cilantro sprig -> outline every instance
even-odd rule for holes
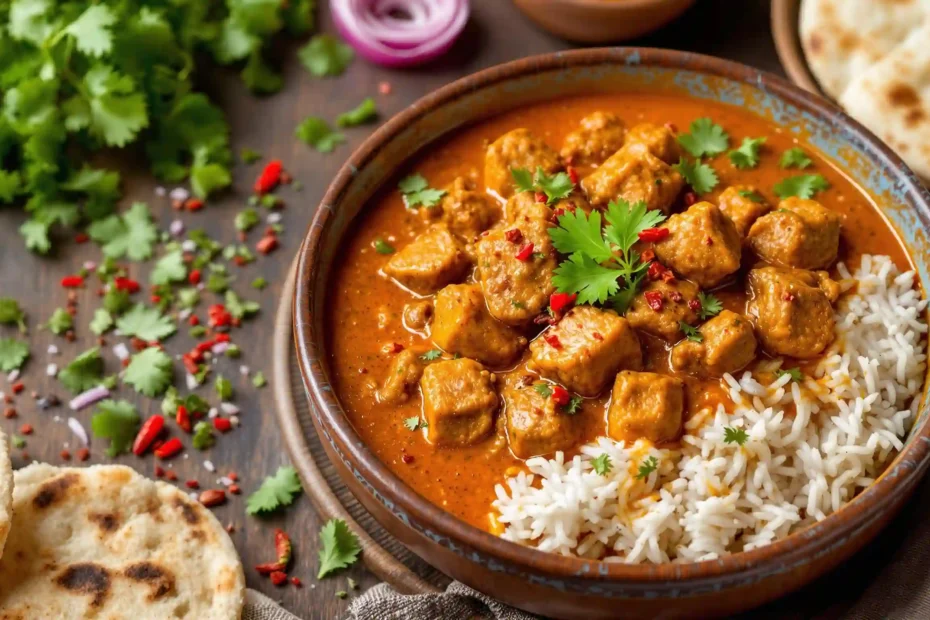
[[[98,404],[97,409],[91,420],[91,429],[94,436],[109,439],[110,443],[106,451],[107,456],[114,457],[129,451],[140,424],[140,417],[131,403],[121,400],[117,401],[107,399]]]
[[[703,291],[698,293],[698,300],[700,304],[698,315],[701,320],[705,320],[719,314],[723,309],[723,304],[718,298],[711,293],[704,293]]]
[[[599,475],[605,476],[609,474],[613,467],[610,456],[606,453],[602,453],[597,457],[592,460],[592,465],[595,472]]]
[[[729,136],[720,125],[715,124],[709,117],[695,119],[689,126],[689,133],[680,134],[677,138],[678,142],[688,153],[697,158],[717,155],[726,151],[729,145]]]
[[[58,373],[57,377],[66,388],[74,393],[79,393],[99,385],[103,379],[104,361],[97,346],[78,356],[73,360]]]
[[[414,174],[403,179],[398,183],[398,187],[403,197],[406,208],[411,209],[416,209],[422,206],[429,208],[437,205],[442,198],[446,194],[445,190],[430,188],[426,179],[421,174]]]
[[[737,168],[743,170],[755,168],[759,165],[761,150],[766,141],[766,137],[754,138],[745,137],[738,148],[729,152],[728,156],[732,164]]]
[[[4,324],[17,325],[22,333],[26,333],[25,314],[15,299],[7,297],[0,298],[0,324]]]
[[[569,196],[574,189],[575,185],[568,174],[564,172],[558,172],[552,175],[547,174],[542,167],[537,167],[535,174],[526,169],[520,168],[511,168],[511,174],[518,191],[522,192],[526,191],[541,192],[547,196],[547,204],[551,204]]]
[[[29,344],[12,338],[0,338],[0,371],[9,372],[20,368],[29,356]]]
[[[692,162],[684,158],[680,158],[679,162],[673,166],[682,176],[695,192],[699,194],[705,194],[713,190],[719,184],[719,179],[714,169],[709,165],[699,161]]]
[[[800,169],[804,169],[813,165],[813,161],[801,147],[793,147],[783,153],[779,161],[779,166],[784,169],[795,168]]]
[[[704,338],[703,334],[696,328],[683,321],[679,321],[679,328],[684,333],[687,340],[698,343],[703,342]]]
[[[779,369],[775,371],[776,378],[780,378],[786,375],[790,376],[792,382],[799,382],[803,381],[803,374],[799,366],[787,369]]]
[[[647,478],[652,473],[657,470],[659,464],[658,459],[654,456],[649,456],[640,463],[636,477],[636,478],[641,480]]]
[[[734,443],[743,446],[749,437],[747,432],[741,428],[728,427],[724,427],[724,443],[729,444]]]
[[[250,515],[272,512],[280,508],[291,504],[302,489],[300,481],[296,471],[293,467],[281,466],[274,475],[265,478],[260,487],[248,497],[246,512]]]
[[[786,178],[779,182],[773,187],[774,191],[780,198],[785,199],[791,197],[798,197],[804,199],[809,199],[819,192],[824,191],[830,188],[830,184],[821,174],[809,174],[807,175],[798,175]]]
[[[361,548],[358,538],[348,527],[345,522],[339,519],[331,519],[321,528],[320,537],[322,547],[319,552],[320,566],[317,577],[321,579],[340,569],[346,568],[357,561]]]

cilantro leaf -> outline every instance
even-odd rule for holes
[[[117,320],[116,327],[124,336],[134,336],[146,341],[160,341],[176,332],[176,325],[169,317],[165,316],[156,308],[150,308],[140,303],[135,305]]]
[[[520,168],[511,168],[510,171],[516,187],[519,192],[531,191],[535,191],[535,185],[532,174],[528,169]]]
[[[154,266],[150,275],[150,282],[155,285],[166,285],[172,282],[179,282],[186,281],[187,277],[187,267],[185,263],[182,250],[178,249],[166,254],[159,259]]]
[[[308,116],[298,126],[295,131],[296,137],[308,145],[322,153],[328,153],[333,151],[336,146],[345,142],[345,138],[343,134],[333,131],[326,121],[318,117],[312,116]]]
[[[779,166],[784,169],[794,168],[803,169],[813,165],[813,161],[802,148],[794,147],[783,153],[779,161]]]
[[[233,387],[231,382],[220,374],[216,378],[214,386],[217,394],[221,401],[229,401],[233,396]]]
[[[91,5],[79,17],[64,29],[65,33],[74,37],[77,49],[91,56],[99,57],[110,52],[113,45],[113,36],[110,29],[117,19],[106,5]]]
[[[568,415],[574,415],[578,413],[583,402],[583,398],[576,394],[572,394],[567,404],[560,406],[560,411]]]
[[[398,188],[402,193],[406,208],[411,209],[415,209],[421,206],[432,207],[439,203],[442,197],[446,195],[446,191],[430,188],[425,178],[418,174],[414,174],[401,180],[398,185]]]
[[[396,251],[394,247],[382,239],[378,238],[373,243],[374,248],[378,254],[387,255],[393,254]]]
[[[19,233],[24,239],[27,249],[42,254],[47,254],[51,247],[51,242],[49,238],[49,234],[50,224],[34,219],[30,219],[23,223],[19,229]]]
[[[72,392],[77,394],[94,387],[100,384],[103,378],[104,368],[104,361],[100,354],[99,347],[94,347],[78,356],[60,371],[57,376],[63,385]]]
[[[645,202],[641,201],[631,204],[624,200],[609,202],[605,217],[608,225],[604,233],[607,240],[616,246],[626,255],[638,240],[639,233],[650,228],[656,227],[666,219],[660,210],[648,210]]]
[[[704,338],[703,334],[696,328],[683,321],[679,321],[679,328],[685,335],[688,340],[699,343],[703,342]]]
[[[757,203],[763,203],[765,200],[763,196],[758,192],[753,190],[742,189],[738,191],[738,195],[745,198]]]
[[[211,447],[215,444],[216,439],[213,434],[211,424],[205,421],[198,421],[193,428],[192,445],[196,450],[205,450]]]
[[[704,194],[709,192],[715,188],[719,181],[715,171],[711,166],[700,162],[694,163],[681,158],[679,162],[673,166],[684,178],[694,191],[699,194]]]
[[[248,497],[246,512],[250,515],[274,511],[281,507],[290,505],[302,489],[296,470],[292,467],[282,466],[277,471],[274,476],[266,477],[259,488]]]
[[[155,397],[163,394],[172,382],[173,366],[171,358],[165,353],[156,347],[149,347],[132,356],[123,378],[124,382],[134,387],[137,392],[149,397]]]
[[[803,373],[799,367],[796,367],[788,369],[779,369],[775,371],[776,378],[780,378],[786,375],[791,376],[791,381],[795,382],[799,382],[803,381]]]
[[[409,194],[418,192],[424,190],[429,186],[427,181],[421,174],[413,174],[401,180],[398,184],[399,191],[403,194]]]
[[[610,457],[606,452],[599,455],[599,456],[592,460],[592,465],[595,472],[599,475],[605,476],[609,474],[612,469],[612,463]]]
[[[350,46],[338,40],[335,36],[328,34],[320,34],[311,38],[309,42],[299,50],[298,57],[307,70],[316,77],[335,76],[341,75],[354,58],[354,52]]]
[[[339,115],[336,120],[337,126],[343,128],[352,127],[375,121],[378,117],[378,113],[374,99],[369,97],[364,100],[355,108]]]
[[[741,428],[728,427],[724,427],[724,443],[728,444],[735,443],[741,446],[748,440],[748,435],[746,431]]]
[[[201,198],[205,198],[219,190],[227,187],[231,184],[232,178],[228,169],[223,165],[216,163],[200,163],[196,161],[190,168],[190,177],[191,189],[194,194]]]
[[[804,199],[810,199],[817,193],[825,190],[830,187],[830,183],[820,174],[813,174],[811,175],[799,175],[786,178],[779,182],[774,187],[774,191],[780,198],[797,197]]]
[[[554,273],[552,280],[558,291],[564,293],[576,293],[578,297],[575,303],[580,304],[602,303],[617,292],[620,286],[618,280],[621,274],[619,270],[603,266],[585,254],[575,253],[566,260],[559,264]]]
[[[131,260],[140,261],[151,258],[153,246],[158,237],[157,229],[152,221],[148,207],[144,203],[136,202],[122,215],[112,215],[92,223],[88,228],[87,232],[92,239],[100,244],[105,255],[114,258],[120,258],[125,256]]]
[[[29,347],[27,343],[11,338],[0,338],[0,371],[9,372],[20,368],[29,356]]]
[[[234,318],[242,320],[249,317],[257,313],[260,309],[260,305],[255,301],[242,300],[233,290],[227,290],[224,299],[226,308]]]
[[[238,231],[246,232],[261,222],[260,217],[255,209],[250,207],[241,211],[235,216],[234,223],[235,226]]]
[[[255,150],[248,147],[242,147],[240,150],[239,159],[243,164],[250,165],[262,159],[262,154]]]
[[[532,178],[529,171],[525,169],[511,168],[511,174],[519,191],[534,191],[544,193],[547,197],[547,203],[551,204],[561,199],[569,196],[576,186],[566,172],[558,172],[552,175],[547,174],[542,167],[538,167]]]
[[[26,333],[25,314],[15,299],[6,297],[0,298],[0,324],[13,324],[17,325],[22,333]]]
[[[252,379],[252,385],[257,388],[262,388],[268,383],[262,371],[257,371]]]
[[[544,398],[548,398],[552,396],[552,390],[548,383],[536,383],[532,385],[536,392]]]
[[[91,420],[91,429],[94,436],[109,439],[110,443],[106,451],[107,456],[114,457],[130,450],[140,425],[140,418],[132,404],[124,400],[117,401],[108,399],[98,403],[96,411]]]
[[[613,257],[613,253],[609,245],[602,235],[601,224],[601,215],[599,211],[593,211],[588,215],[580,209],[573,212],[569,211],[559,217],[557,222],[558,226],[547,230],[555,248],[563,254],[583,253],[598,263],[605,261]]]
[[[688,153],[697,158],[716,155],[722,153],[729,147],[729,137],[722,127],[714,123],[710,118],[705,117],[693,120],[689,127],[690,133],[681,134],[677,138],[678,142]]]
[[[345,568],[355,563],[361,550],[357,536],[349,529],[345,522],[339,519],[331,519],[321,528],[320,537],[323,546],[319,552],[320,567],[317,578],[322,579],[337,570]]]
[[[62,308],[57,308],[53,313],[46,325],[50,331],[57,335],[61,335],[69,330],[73,327],[73,319],[72,315]]]
[[[617,293],[609,297],[608,302],[615,311],[622,316],[629,308],[638,292],[641,283],[645,275],[641,273],[636,276]]]
[[[658,468],[658,459],[654,456],[649,456],[640,463],[636,477],[638,479],[645,479]]]
[[[404,425],[407,429],[411,431],[415,431],[421,427],[421,420],[419,416],[415,416],[404,419]],[[425,425],[422,426],[425,427]]]
[[[711,293],[706,294],[702,291],[698,293],[698,299],[701,306],[698,315],[701,320],[705,320],[718,314],[723,310],[722,302],[715,296]]]
[[[442,351],[439,349],[432,349],[420,355],[419,358],[425,361],[434,361],[442,357]]]
[[[766,137],[754,138],[747,137],[743,139],[740,147],[729,152],[728,156],[733,165],[739,169],[750,169],[758,166],[761,149],[763,145],[766,141]]]
[[[103,308],[112,315],[118,316],[133,305],[128,291],[114,287],[116,286],[110,286],[103,298],[102,303]]]

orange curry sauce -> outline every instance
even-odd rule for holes
[[[402,320],[403,308],[415,297],[378,272],[390,257],[376,252],[372,244],[382,238],[399,250],[427,227],[418,213],[406,210],[395,180],[383,189],[355,223],[354,233],[345,239],[341,263],[333,270],[329,291],[328,341],[330,375],[340,400],[358,434],[388,467],[419,493],[452,514],[482,529],[493,529],[489,517],[495,486],[523,462],[509,452],[503,423],[496,426],[496,433],[474,447],[436,448],[427,442],[424,430],[410,431],[403,425],[406,418],[420,415],[421,401],[418,394],[401,406],[377,403],[376,391],[386,377],[392,356],[381,351],[386,344],[397,342],[420,351],[435,348],[429,340],[406,330]],[[723,154],[712,160],[721,182],[711,194],[700,197],[715,203],[718,193],[734,183],[755,185],[773,206],[779,201],[772,188],[777,181],[802,171],[780,169],[777,162],[782,152],[797,145],[792,135],[756,115],[722,104],[657,94],[617,94],[564,99],[522,108],[460,130],[417,156],[403,172],[403,176],[416,172],[426,177],[431,187],[442,188],[460,176],[474,178],[481,187],[486,145],[513,128],[526,127],[557,150],[582,117],[599,109],[618,114],[629,128],[639,122],[671,123],[684,132],[695,118],[709,116],[730,134],[730,148],[736,148],[744,137],[767,137],[758,168],[738,171]],[[910,265],[901,243],[867,196],[839,171],[806,145],[802,145],[816,164],[803,172],[822,173],[833,186],[814,198],[843,217],[839,260],[855,265],[862,253],[889,254],[902,269]],[[731,404],[720,381],[684,377],[687,383],[687,416],[718,403]],[[584,401],[580,414],[585,420],[586,442],[606,434],[606,411],[610,387],[601,397]],[[668,344],[640,333],[646,370],[668,373]],[[740,282],[753,257],[745,256],[738,284],[714,291],[727,308],[743,314],[747,297]],[[524,373],[528,350],[512,372]]]

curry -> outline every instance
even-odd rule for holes
[[[579,446],[600,436],[674,446],[688,418],[729,400],[720,376],[752,369],[771,356],[787,357],[802,371],[833,339],[833,307],[840,292],[836,261],[855,262],[861,254],[889,254],[902,270],[910,267],[904,249],[869,197],[831,163],[795,140],[791,132],[735,107],[655,94],[616,94],[567,99],[526,107],[462,129],[414,158],[397,188],[383,188],[356,223],[331,280],[328,303],[329,370],[339,398],[354,427],[371,450],[412,488],[450,513],[480,528],[496,531],[491,509],[495,484],[519,470],[526,458],[562,451],[570,457]],[[728,134],[728,157],[711,145],[720,139],[720,127]],[[787,178],[797,177],[793,189],[772,190]]]

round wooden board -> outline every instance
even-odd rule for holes
[[[802,0],[772,0],[771,9],[771,27],[777,53],[785,71],[791,80],[804,89],[818,95],[824,96],[808,66],[800,41],[799,28],[799,13]]]
[[[367,568],[379,578],[403,593],[412,594],[437,592],[445,588],[451,580],[411,552],[385,530],[360,504],[342,482],[326,455],[312,422],[310,407],[305,395],[294,348],[291,321],[296,260],[289,270],[275,318],[272,348],[273,360],[272,383],[279,426],[290,457],[301,478],[303,487],[321,518],[327,520],[334,518],[342,519],[359,537],[363,551],[362,556]]]

